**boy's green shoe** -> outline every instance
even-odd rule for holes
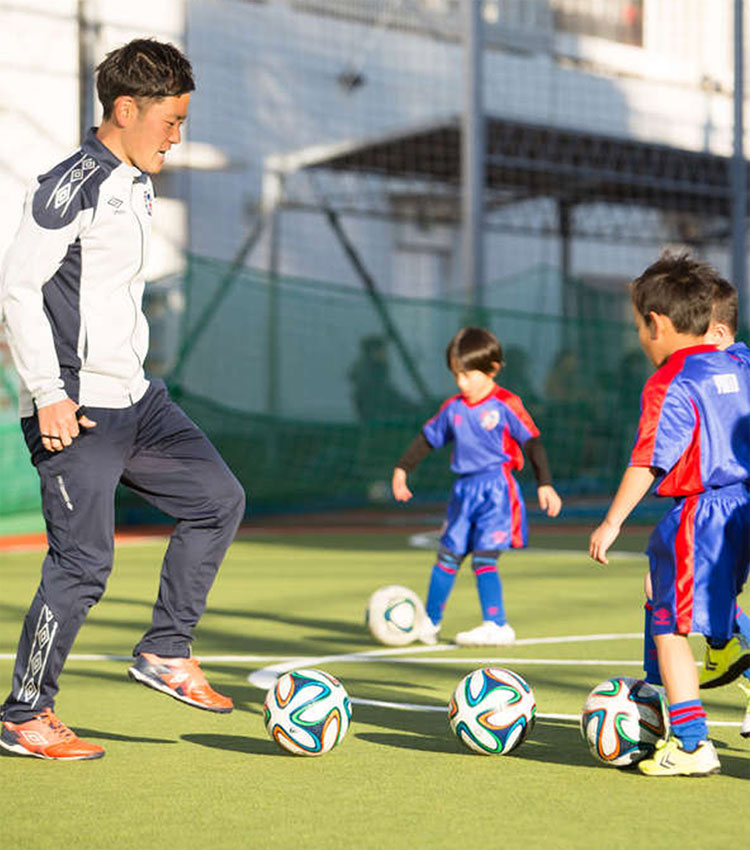
[[[747,703],[746,706],[746,711],[740,732],[741,736],[745,738],[750,738],[750,680],[743,678],[738,681],[737,684],[745,695]]]
[[[688,752],[683,749],[679,739],[673,736],[666,740],[661,740],[657,742],[654,755],[637,763],[638,771],[648,776],[705,776],[720,772],[720,763],[712,742],[708,741],[702,741],[694,752]]]
[[[734,635],[722,649],[715,649],[706,644],[703,667],[699,675],[699,682],[700,688],[714,688],[730,683],[740,676],[746,669],[750,668],[750,646],[742,635]]]

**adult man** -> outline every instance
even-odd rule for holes
[[[42,569],[42,579],[22,628],[10,694],[0,710],[0,746],[23,755],[66,760],[99,758],[104,749],[80,739],[53,715],[58,676],[88,611],[102,595],[112,563],[115,488],[120,481],[178,521],[163,562],[160,587],[151,626],[134,650],[136,660],[129,672],[134,679],[192,705],[221,713],[232,711],[232,701],[211,689],[190,652],[193,630],[203,612],[216,571],[244,513],[244,491],[205,436],[168,397],[163,383],[146,380],[143,370],[149,331],[141,307],[150,230],[153,193],[149,173],[158,173],[171,146],[178,143],[194,85],[190,63],[175,46],[140,38],[110,53],[98,68],[97,91],[104,110],[100,128],[90,130],[80,150],[39,178],[29,192],[20,229],[6,256],[2,278],[2,307],[11,349],[21,380],[19,400],[23,433],[40,477],[49,548]]]

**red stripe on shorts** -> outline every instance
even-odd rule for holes
[[[679,527],[677,531],[675,542],[676,569],[675,586],[676,632],[685,635],[691,631],[693,619],[694,591],[694,546],[695,518],[698,501],[698,495],[686,497],[681,511]]]
[[[511,518],[511,544],[513,548],[523,548],[523,542],[521,504],[517,484],[514,478],[509,464],[503,464],[503,474],[506,480],[508,488]]]

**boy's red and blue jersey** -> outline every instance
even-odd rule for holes
[[[750,367],[750,349],[744,342],[735,342],[725,349],[729,355],[739,360]]]
[[[642,393],[640,426],[629,464],[661,470],[657,494],[676,497],[675,504],[659,522],[651,536],[648,547],[653,593],[652,633],[657,634],[698,632],[718,638],[731,636],[736,599],[746,579],[750,560],[750,372],[743,356],[706,344],[676,351],[648,380]]]
[[[750,480],[750,375],[740,356],[727,350],[722,352],[712,345],[701,345],[676,351],[647,381],[641,397],[641,414],[636,442],[631,455],[630,466],[657,467],[663,474],[656,491],[661,496],[685,496]]]
[[[458,475],[447,511],[447,520],[440,542],[448,550],[461,556],[468,552],[492,551],[526,546],[528,535],[525,508],[518,485],[511,471],[523,468],[522,445],[532,438],[539,436],[539,431],[518,396],[496,385],[486,398],[471,404],[460,394],[445,401],[438,413],[423,426],[423,435],[434,449],[453,443],[451,470]]]
[[[517,395],[497,385],[484,399],[470,404],[460,393],[445,401],[437,414],[424,424],[423,433],[428,443],[436,450],[452,441],[454,445],[451,463],[451,470],[459,476],[508,467],[521,470],[524,461],[521,446],[530,439],[539,435],[539,431]]]

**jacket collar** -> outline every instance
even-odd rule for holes
[[[133,179],[138,180],[145,177],[144,173],[134,166],[128,165],[121,160],[105,145],[99,140],[96,134],[98,127],[92,127],[88,131],[81,146],[82,151],[94,157],[99,164],[110,171],[120,168],[124,169],[132,174]]]

